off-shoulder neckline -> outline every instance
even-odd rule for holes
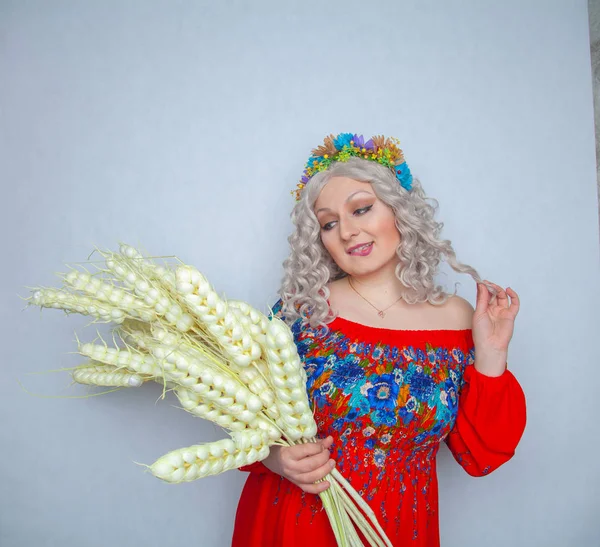
[[[429,344],[453,347],[461,347],[468,348],[473,345],[472,329],[393,329],[376,327],[358,323],[339,316],[327,325],[331,331],[338,332],[352,341],[360,341],[364,343],[381,344],[392,346],[404,345],[419,346],[425,346]]]
[[[330,328],[337,322],[346,323],[355,328],[368,329],[392,333],[463,333],[470,332],[471,328],[465,329],[393,329],[363,324],[338,316],[329,324]]]

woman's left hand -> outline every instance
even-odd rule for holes
[[[475,366],[482,373],[491,376],[500,376],[506,368],[506,361],[508,346],[514,332],[514,322],[519,310],[520,301],[517,293],[510,288],[505,289],[486,280],[487,283],[496,289],[497,295],[492,295],[486,286],[482,283],[477,284],[478,291],[475,311],[473,317],[472,331],[476,357]]]

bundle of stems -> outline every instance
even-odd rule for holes
[[[163,384],[163,398],[168,390],[174,393],[186,411],[217,424],[230,432],[228,438],[171,451],[147,468],[157,477],[171,483],[187,482],[266,459],[271,445],[287,446],[316,441],[317,427],[310,407],[306,389],[306,375],[298,354],[290,328],[277,317],[268,318],[245,302],[221,298],[205,277],[195,268],[179,261],[176,266],[158,264],[129,245],[121,244],[118,252],[96,249],[104,259],[93,273],[84,267],[61,274],[63,285],[60,289],[35,287],[28,304],[92,316],[94,322],[115,323],[111,348],[100,336],[100,343],[78,343],[78,351],[87,361],[73,369],[73,379],[80,384],[117,387],[137,387],[150,380]],[[326,478],[332,486],[319,494],[339,546],[356,547],[363,545],[357,530],[361,532],[371,546],[391,546],[373,511],[337,470],[333,469]]]

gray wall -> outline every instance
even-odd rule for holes
[[[0,320],[5,357],[0,392],[0,543],[3,547],[46,546],[77,547],[190,545],[216,547],[228,545],[237,500],[246,475],[236,471],[184,485],[165,485],[132,462],[150,463],[169,450],[222,437],[220,431],[174,407],[176,400],[157,401],[161,388],[151,386],[84,399],[48,398],[26,394],[19,386],[42,396],[82,396],[88,389],[71,385],[67,372],[33,376],[28,373],[77,365],[73,330],[85,341],[96,335],[84,318],[30,308],[21,314],[25,286],[58,284],[52,272],[65,270],[64,263],[85,260],[94,246],[115,248],[119,240],[142,246],[153,255],[175,255],[203,270],[219,290],[264,309],[274,300],[287,247],[293,189],[310,151],[326,134],[348,131],[399,136],[413,172],[440,203],[439,216],[462,261],[473,264],[484,276],[521,293],[522,307],[510,352],[510,366],[527,392],[529,424],[515,459],[487,478],[469,478],[444,448],[439,459],[442,546],[591,546],[600,544],[597,400],[599,274],[593,115],[586,1],[385,1],[369,7],[363,2],[198,2],[184,1],[0,2],[0,157],[2,258]],[[461,280],[460,294],[474,302],[474,283],[446,270],[446,286]]]

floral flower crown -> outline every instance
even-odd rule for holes
[[[346,162],[351,156],[377,162],[391,169],[402,187],[410,192],[412,185],[412,176],[404,158],[403,152],[399,147],[399,140],[391,137],[387,139],[383,136],[376,136],[364,142],[364,136],[350,133],[341,133],[336,136],[332,134],[324,139],[324,144],[312,150],[311,156],[307,162],[303,175],[295,190],[291,192],[298,202],[302,191],[311,178],[318,172],[326,170],[334,162]]]

